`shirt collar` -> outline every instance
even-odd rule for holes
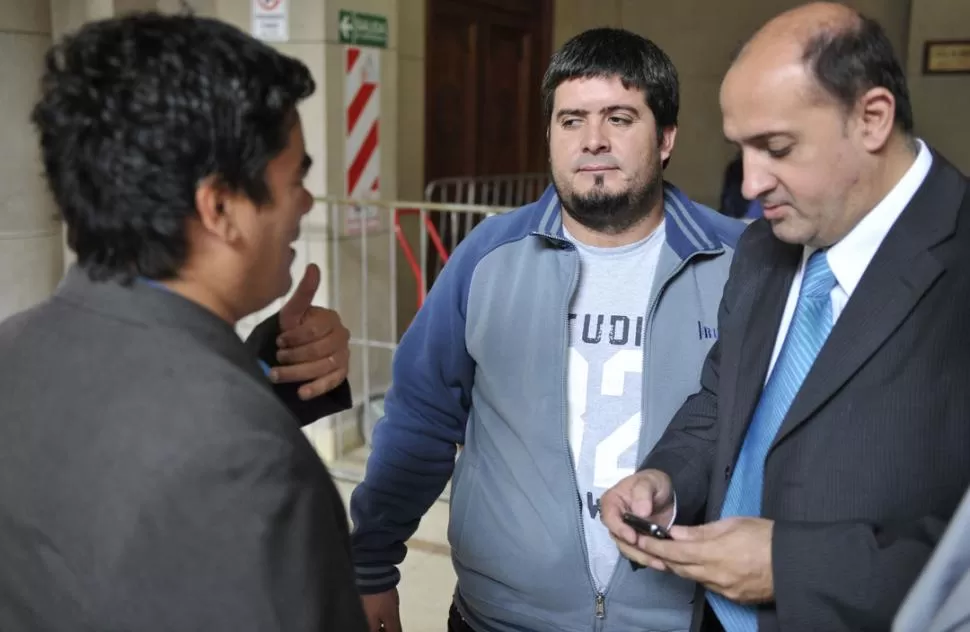
[[[929,173],[933,160],[931,152],[922,140],[918,139],[919,151],[915,161],[891,191],[841,240],[828,249],[827,259],[830,267],[840,286],[847,294],[851,296],[881,244],[898,218],[914,196]],[[805,258],[811,254],[812,249],[806,248]]]

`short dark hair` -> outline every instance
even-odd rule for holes
[[[168,16],[155,13],[141,13],[89,23],[54,45],[46,55],[40,98],[30,117],[39,133],[45,175],[68,229],[68,244],[76,253],[79,265],[94,279],[117,278],[125,283],[138,276],[155,279],[174,278],[187,257],[186,224],[196,213],[195,192],[201,181],[212,176],[231,191],[239,191],[259,205],[269,202],[270,194],[265,178],[267,164],[286,147],[297,103],[314,93],[315,84],[305,64],[285,56],[227,23],[188,15]]]
[[[603,27],[584,31],[569,40],[553,55],[542,82],[541,95],[546,125],[551,122],[555,89],[564,82],[572,79],[598,77],[618,77],[626,89],[636,88],[644,92],[647,105],[652,112],[659,130],[677,124],[679,105],[679,81],[676,69],[668,56],[658,46],[648,39],[623,29]]]
[[[895,124],[904,132],[908,134],[912,132],[914,124],[911,101],[902,67],[884,30],[878,22],[858,13],[858,22],[847,28],[825,30],[808,41],[803,54],[803,61],[807,64],[815,79],[822,89],[848,110],[853,108],[861,95],[872,88],[881,87],[891,92],[895,100]]]

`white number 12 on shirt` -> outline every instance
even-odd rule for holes
[[[620,467],[620,457],[639,442],[641,415],[639,410],[599,443],[595,450],[594,463],[594,487],[608,488],[634,472],[634,468]],[[576,349],[570,349],[568,386],[569,392],[569,437],[574,463],[578,462],[583,439],[585,422],[583,416],[586,412],[589,375],[589,363]],[[642,374],[642,354],[639,350],[626,349],[618,351],[604,363],[599,393],[605,396],[623,396],[626,373]]]

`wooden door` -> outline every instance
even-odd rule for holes
[[[540,85],[551,51],[552,0],[428,0],[426,67],[425,183],[441,178],[504,175],[543,172],[547,169],[545,126],[541,112]],[[459,217],[450,214],[434,213],[433,218],[446,249],[458,243],[482,217]],[[443,261],[432,248],[426,255],[429,289],[443,265]],[[465,190],[460,201],[485,204],[492,203],[481,191],[470,198]],[[431,201],[444,201],[434,195]]]
[[[426,182],[439,178],[524,173],[546,170],[545,124],[542,120],[539,92],[542,75],[548,62],[551,44],[552,0],[429,0],[426,63],[426,139],[425,148]]]

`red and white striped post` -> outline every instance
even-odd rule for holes
[[[379,125],[380,111],[380,51],[376,48],[347,46],[345,72],[345,169],[347,197],[354,199],[376,199],[379,195],[380,159]],[[352,234],[379,227],[380,220],[376,209],[371,207],[354,207],[347,210],[344,229],[346,233]]]

